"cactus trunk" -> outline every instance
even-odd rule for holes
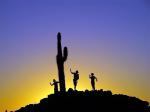
[[[67,59],[68,54],[67,47],[66,48],[65,46],[63,51],[65,52],[62,53],[61,36],[61,35],[59,32],[57,35],[57,52],[58,50],[56,58],[57,61],[58,73],[59,80],[60,84],[59,82],[60,86],[60,92],[66,92],[65,78],[64,69],[64,63]]]

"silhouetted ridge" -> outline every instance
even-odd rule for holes
[[[21,108],[15,112],[73,112],[71,111],[80,112],[129,112],[150,112],[149,102],[143,101],[137,98],[128,96],[126,95],[118,94],[120,95],[115,94],[113,95],[111,91],[95,90],[95,80],[98,81],[93,72],[89,76],[89,77],[91,81],[91,84],[93,91],[92,91],[85,90],[85,92],[76,90],[77,83],[79,79],[79,73],[77,69],[76,72],[72,72],[71,68],[70,71],[72,75],[73,73],[73,78],[74,90],[70,88],[67,93],[66,90],[64,64],[67,59],[68,55],[68,50],[66,46],[62,51],[61,37],[61,33],[57,33],[57,49],[56,62],[57,64],[59,81],[53,79],[53,83],[50,83],[51,86],[54,86],[54,94],[49,95],[48,98],[45,98],[41,100],[39,104],[31,104]],[[59,86],[58,88],[58,84],[59,82]]]
[[[31,104],[18,110],[15,112],[53,112],[51,111],[60,112],[73,112],[71,111],[82,112],[88,111],[95,112],[106,112],[110,111],[115,112],[150,112],[149,102],[143,101],[137,98],[128,96],[127,95],[117,94],[119,95],[115,94],[113,95],[111,91],[105,91],[101,90],[95,91],[90,91],[86,90],[85,92],[81,91],[74,91],[71,89],[69,89],[68,92],[61,94],[63,93],[52,94],[47,97],[49,98],[45,98],[41,100],[39,104]]]

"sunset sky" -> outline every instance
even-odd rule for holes
[[[79,90],[91,89],[90,81],[88,76],[92,71],[98,79],[96,86],[97,89],[111,90],[114,93],[119,93],[137,97],[150,102],[150,4],[149,0],[0,0],[0,112],[4,112],[7,108],[9,110],[14,110],[31,103],[38,103],[41,99],[46,97],[53,92],[53,88],[48,84],[54,78],[58,79],[56,62],[57,44],[57,32],[62,32],[62,45],[68,47],[69,51],[68,59],[65,64],[65,68],[67,89],[69,88],[73,88],[72,78],[73,78],[69,71],[71,67],[73,71],[78,70],[80,75],[80,79],[77,88]]]

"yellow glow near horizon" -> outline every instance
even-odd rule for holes
[[[62,47],[67,46],[68,48],[68,58],[65,63],[66,85],[67,89],[73,87],[72,77],[69,70],[71,67],[73,71],[78,70],[80,75],[77,88],[79,90],[91,89],[90,81],[88,76],[92,71],[98,79],[96,86],[97,89],[110,90],[114,93],[124,94],[137,97],[150,102],[150,56],[150,34],[149,30],[150,26],[150,18],[149,14],[150,10],[149,6],[150,4],[149,0],[92,0],[17,0],[0,0],[0,69],[0,112],[15,110],[32,103],[37,103],[42,99],[53,92],[53,86],[48,85],[54,78],[58,81],[56,60],[57,50],[57,34],[59,30],[62,35]]]
[[[0,96],[0,101],[2,104],[0,108],[0,112],[6,109],[10,110],[14,110],[19,109],[19,108],[28,104],[37,103],[42,99],[47,97],[48,95],[53,93],[53,86],[50,86],[49,83],[54,78],[58,80],[57,71],[57,67],[55,63],[55,56],[52,62],[50,63],[53,65],[49,65],[49,61],[46,61],[40,60],[46,58],[49,60],[49,58],[45,57],[40,58],[42,59],[34,59],[31,61],[25,63],[28,63],[24,66],[23,64],[21,68],[16,68],[12,74],[17,74],[17,76],[13,81],[8,84],[8,88],[10,86],[12,87],[8,89],[7,88],[3,88],[3,92]],[[91,90],[90,80],[89,79],[88,75],[93,71],[98,79],[98,82],[96,82],[96,88],[99,89],[110,90],[114,93],[126,94],[131,96],[135,96],[140,98],[144,100],[150,101],[150,98],[148,94],[150,91],[147,91],[146,88],[138,87],[139,86],[137,82],[135,80],[134,84],[131,79],[129,78],[134,79],[134,77],[127,78],[125,74],[133,74],[133,72],[131,71],[122,72],[121,68],[119,71],[115,66],[108,65],[107,67],[99,66],[96,63],[88,62],[92,65],[87,65],[83,64],[83,59],[82,61],[78,60],[75,60],[70,63],[70,59],[67,60],[69,61],[65,63],[66,85],[68,91],[68,88],[73,88],[72,76],[69,70],[70,66],[74,72],[77,68],[79,70],[80,78],[78,82],[78,84],[77,89],[82,91],[87,90],[85,89]],[[85,58],[84,58],[86,60],[90,60]],[[27,74],[31,74],[32,75],[27,75]],[[109,70],[106,69],[108,68]]]

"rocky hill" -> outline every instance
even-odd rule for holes
[[[21,108],[18,110],[15,111],[18,112],[73,112],[71,111],[80,112],[111,112],[109,111],[116,112],[150,112],[150,109],[149,104],[147,101],[143,101],[135,97],[131,97],[126,95],[118,94],[112,94],[112,92],[110,91],[96,90],[98,91],[89,91],[87,90],[83,92],[84,91],[74,91],[71,89],[69,89],[68,92],[64,93],[60,93],[54,94],[49,95],[48,98],[45,98],[41,100],[39,104],[31,104]]]

